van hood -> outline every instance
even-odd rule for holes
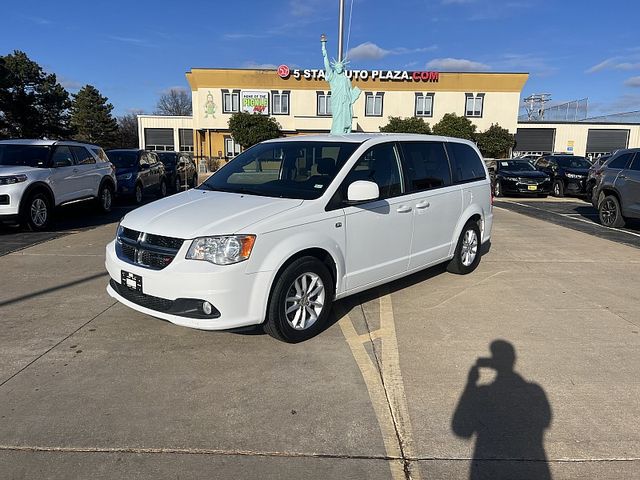
[[[301,205],[304,200],[267,197],[234,193],[192,189],[154,202],[139,208],[127,214],[122,221],[123,226],[142,232],[178,238],[189,239],[205,236],[239,233],[257,233],[250,230],[250,226],[255,223]]]

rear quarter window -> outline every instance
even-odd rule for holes
[[[483,161],[472,147],[467,144],[452,142],[448,144],[448,149],[453,160],[453,164],[454,178],[456,183],[461,183],[485,179],[486,177]]]

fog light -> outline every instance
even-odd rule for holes
[[[205,301],[204,301],[202,305],[202,309],[204,313],[204,314],[209,315],[212,313],[213,308],[211,304],[209,302]]]

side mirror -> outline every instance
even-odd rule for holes
[[[347,197],[348,202],[352,202],[354,203],[368,201],[372,201],[378,199],[380,194],[378,185],[374,182],[362,180],[359,180],[352,183],[348,186]]]

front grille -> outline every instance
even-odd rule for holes
[[[520,178],[520,183],[530,185],[536,185],[540,182],[538,180],[530,178]]]
[[[156,270],[161,270],[171,263],[185,240],[176,238],[144,233],[121,226],[118,233],[116,250],[119,258],[140,266]]]
[[[141,293],[123,286],[111,278],[110,283],[111,287],[120,295],[131,302],[141,306],[155,311],[166,312],[172,308],[174,301]]]

